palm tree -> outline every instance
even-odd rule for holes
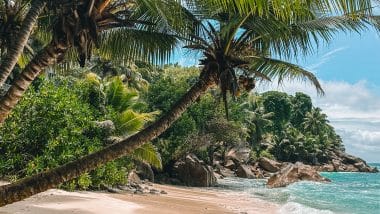
[[[53,37],[50,43],[38,54],[33,59],[16,79],[11,87],[6,94],[0,101],[0,122],[1,124],[20,99],[33,80],[47,67],[63,60],[66,53],[75,48],[78,61],[81,66],[85,65],[86,60],[90,58],[93,51],[92,47],[97,46],[101,55],[105,57],[126,61],[133,59],[139,59],[153,61],[166,61],[178,40],[171,32],[182,27],[175,28],[182,22],[175,23],[160,13],[177,7],[175,1],[165,1],[159,4],[155,1],[147,1],[143,0],[130,2],[126,0],[120,1],[108,1],[94,0],[86,1],[82,0],[77,2],[74,9],[72,3],[64,1],[55,4],[53,9],[57,11],[55,23],[53,29]]]
[[[54,187],[61,183],[77,177],[81,174],[90,171],[107,162],[131,153],[134,149],[155,138],[164,132],[186,109],[195,100],[212,85],[221,82],[224,91],[230,90],[235,93],[235,87],[227,84],[237,82],[237,78],[234,80],[234,69],[251,65],[239,60],[245,55],[249,60],[251,55],[242,54],[243,50],[252,53],[266,49],[255,50],[251,45],[245,46],[240,46],[239,40],[236,40],[234,36],[241,26],[242,17],[236,16],[238,18],[231,20],[233,27],[222,28],[224,33],[231,33],[230,36],[220,35],[217,31],[213,32],[214,27],[211,24],[206,31],[210,38],[227,38],[227,43],[220,43],[218,40],[213,43],[203,42],[201,37],[194,37],[193,41],[197,41],[202,45],[197,48],[194,45],[193,48],[203,50],[211,55],[205,55],[204,66],[199,79],[189,91],[164,115],[159,119],[141,131],[115,144],[109,146],[99,151],[81,158],[77,160],[51,170],[20,180],[15,183],[0,187],[0,206],[15,202]],[[273,22],[266,22],[271,30],[276,29],[274,24],[285,22],[285,21],[301,12],[296,9],[300,10],[309,5],[301,5],[292,12],[293,6],[286,10],[282,10],[283,5],[274,7],[272,3],[269,7],[265,6],[267,2],[292,2],[299,3],[304,1],[293,0],[277,1],[258,0],[254,1],[235,1],[219,0],[224,3],[233,2],[235,8],[250,8],[245,5],[250,2],[251,11],[247,19],[254,13],[256,17],[263,18],[264,22],[266,17]],[[333,2],[339,5],[357,1],[333,1],[325,0],[322,8],[325,10],[337,8],[341,11],[351,11],[352,8],[356,9],[356,7],[335,7],[328,2]],[[54,59],[56,53],[58,55],[66,51],[67,46],[53,46],[53,57],[42,58],[45,65],[49,63],[49,59]],[[294,32],[284,31],[288,33],[285,38],[283,31],[278,38],[291,40],[294,37],[289,37]],[[362,9],[368,9],[366,2],[370,5],[370,0],[357,5]],[[304,41],[309,42],[311,38],[306,36]],[[287,16],[283,16],[288,10],[292,11]],[[269,44],[268,40],[263,40],[262,44]],[[321,4],[322,1],[307,1]],[[264,37],[268,34],[260,34],[259,37]],[[316,8],[314,4],[307,8]],[[232,53],[239,53],[236,58]],[[216,0],[208,0],[209,4]],[[268,18],[267,14],[275,14]],[[260,71],[252,73],[259,75]],[[309,79],[312,79],[313,75],[309,75]],[[261,57],[264,53],[258,52]],[[303,38],[298,34],[298,39]],[[274,74],[279,74],[278,69]],[[248,90],[253,86],[248,85]],[[239,14],[244,14],[244,10]],[[193,14],[198,14],[196,10]],[[236,25],[236,20],[240,21]],[[253,34],[255,39],[257,35]],[[259,12],[256,8],[260,8]],[[232,17],[236,17],[233,13]],[[193,22],[198,24],[201,22]],[[259,59],[267,59],[263,57]],[[280,75],[276,76],[285,77]]]
[[[103,82],[99,81],[100,77],[93,73],[86,74],[86,80],[91,83],[96,85],[100,89],[100,93],[104,94],[105,98],[105,105],[113,109],[117,113],[112,118],[115,125],[115,130],[113,134],[124,137],[130,136],[141,130],[147,122],[152,122],[159,112],[156,111],[147,113],[139,112],[139,108],[144,104],[139,101],[139,95],[137,91],[129,88],[123,84],[121,77],[117,76]],[[131,158],[138,161],[147,162],[160,170],[162,167],[161,157],[154,145],[150,143],[147,143],[135,149],[131,154]],[[102,93],[102,88],[104,92]]]
[[[17,42],[10,41],[10,45],[8,45],[6,57],[2,60],[2,64],[0,66],[0,86],[2,86],[5,82],[12,71],[29,39],[30,35],[39,15],[42,11],[46,4],[46,2],[42,0],[33,0],[31,4],[28,12],[25,16],[25,18],[19,18],[23,15],[23,11],[28,1],[17,1],[13,2],[13,6],[6,5],[7,11],[12,11],[14,14],[11,15],[7,14],[6,20],[12,27],[13,29],[17,29],[13,22],[18,19],[24,19],[16,35],[12,33],[6,32],[2,32],[3,34],[9,34],[6,36],[17,38]],[[10,5],[10,1],[5,1],[9,3]],[[12,20],[7,20],[8,18]],[[11,7],[12,9],[8,8]]]
[[[283,80],[295,79],[308,80],[314,85],[320,94],[324,93],[322,88],[314,74],[294,64],[274,58],[273,56],[282,56],[286,58],[290,58],[298,53],[307,54],[314,49],[313,43],[318,43],[320,39],[329,42],[335,30],[361,30],[369,20],[374,20],[373,16],[353,16],[345,15],[333,17],[324,9],[317,7],[324,1],[310,1],[312,6],[304,7],[302,2],[295,1],[291,2],[285,1],[278,2],[274,1],[268,1],[259,6],[257,1],[244,1],[240,4],[235,1],[213,1],[195,0],[188,3],[190,8],[195,8],[195,13],[207,5],[208,9],[203,9],[198,21],[203,34],[193,36],[186,48],[203,52],[203,58],[200,64],[207,67],[212,63],[217,69],[215,84],[220,86],[226,110],[226,115],[228,119],[227,96],[228,91],[234,96],[239,94],[241,89],[249,91],[254,88],[256,79],[269,80],[276,78],[280,84]],[[276,10],[283,10],[288,6],[293,7],[294,14],[289,18],[286,14],[274,14]],[[259,15],[266,6],[274,10],[266,13],[264,17]],[[251,10],[245,11],[251,4],[258,6]],[[230,10],[241,13],[229,13]],[[225,11],[220,8],[226,7]],[[214,7],[219,5],[219,9]],[[285,17],[278,18],[282,15]]]
[[[267,113],[263,107],[262,107],[254,96],[250,96],[248,102],[243,104],[245,106],[242,106],[247,113],[248,117],[246,121],[249,127],[249,129],[251,133],[250,140],[252,141],[252,145],[255,146],[260,146],[263,142],[264,138],[264,134],[266,134],[266,132],[265,128],[273,123],[271,119],[274,115],[274,113],[272,112]]]
[[[51,188],[57,187],[61,183],[75,178],[81,175],[82,173],[90,171],[110,161],[127,155],[145,143],[152,140],[161,134],[172,125],[188,107],[192,103],[204,92],[212,85],[212,81],[209,75],[204,75],[178,102],[173,105],[169,112],[153,123],[141,131],[117,143],[111,145],[99,151],[83,157],[59,167],[20,180],[15,183],[0,187],[0,206],[15,202]]]
[[[145,104],[139,101],[139,93],[134,89],[125,86],[121,78],[118,76],[114,77],[99,88],[105,88],[105,105],[111,107],[116,113],[113,119],[116,129],[114,134],[116,134],[120,136],[127,137],[139,131],[143,128],[145,123],[153,121],[159,112],[157,111],[147,113],[139,112],[139,109]]]
[[[314,135],[318,135],[319,133],[323,133],[323,130],[326,129],[326,125],[329,121],[327,119],[327,115],[323,113],[322,112],[320,108],[313,108],[310,112],[306,113],[306,115],[302,124],[304,130],[310,132]]]

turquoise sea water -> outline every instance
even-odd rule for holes
[[[380,214],[380,173],[320,173],[333,181],[331,183],[299,182],[291,185],[285,188],[269,189],[265,187],[265,180],[254,180],[234,178],[228,178],[218,181],[221,185],[220,189],[236,193],[240,192],[245,195],[259,198],[281,204],[280,213],[293,214],[333,213],[342,214]],[[379,168],[380,164],[370,164]]]

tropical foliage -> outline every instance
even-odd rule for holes
[[[319,108],[313,107],[311,99],[308,95],[298,92],[294,95],[273,91],[257,94],[250,94],[244,93],[237,99],[231,103],[231,118],[228,122],[224,117],[223,106],[217,101],[219,96],[216,91],[212,90],[200,99],[170,128],[164,134],[160,136],[156,142],[163,157],[164,164],[169,165],[175,160],[187,153],[196,153],[206,161],[211,161],[213,152],[224,152],[232,147],[247,143],[254,152],[252,158],[264,156],[275,158],[281,161],[288,161],[293,162],[300,161],[311,164],[318,162],[327,162],[329,155],[329,151],[343,149],[343,143]],[[190,84],[197,74],[195,68],[182,68],[176,66],[167,68],[162,71],[162,77],[152,83],[146,97],[149,106],[165,112],[168,105],[165,103],[169,100],[176,100],[183,88]]]
[[[258,102],[249,104],[250,110],[244,110],[246,93],[251,91],[260,80],[276,80],[280,82],[296,79],[311,81],[319,93],[323,93],[321,86],[314,74],[287,61],[290,57],[312,53],[320,42],[329,42],[338,30],[358,32],[370,25],[379,26],[379,19],[372,14],[372,0],[307,0],[256,0],[252,1],[230,0],[134,0],[77,0],[48,1],[38,0],[26,1],[1,1],[0,10],[2,19],[0,42],[7,42],[8,35],[16,35],[18,39],[1,48],[1,86],[8,79],[10,86],[0,101],[0,124],[4,121],[16,106],[15,111],[3,126],[2,148],[9,158],[21,164],[19,170],[6,156],[2,160],[11,174],[28,175],[22,168],[31,167],[31,174],[44,169],[51,169],[31,178],[33,185],[21,185],[29,179],[0,188],[0,206],[17,201],[82,175],[76,182],[82,186],[97,185],[99,180],[112,181],[103,174],[108,170],[114,171],[123,165],[123,160],[110,162],[129,154],[136,149],[134,156],[137,160],[143,156],[157,165],[160,159],[154,157],[154,146],[141,146],[162,134],[161,139],[156,142],[161,152],[169,156],[163,160],[173,160],[173,155],[188,151],[189,134],[198,134],[202,137],[195,140],[195,146],[202,142],[219,142],[222,148],[237,143],[251,141],[251,145],[255,145],[259,154],[271,154],[282,160],[323,160],[326,149],[341,145],[339,138],[321,113],[316,110],[310,110],[310,105],[286,95],[272,92],[259,96]],[[146,62],[161,63],[167,61],[178,44],[185,44],[188,49],[202,52],[201,72],[189,68],[190,74],[177,76],[174,72],[164,75],[141,73],[140,84],[144,78],[152,82],[152,90],[145,95],[148,106],[140,102],[137,90],[148,84],[139,85],[132,82],[133,74],[122,67],[123,76],[110,77],[103,72],[98,75],[91,73],[80,80],[38,79],[45,68],[57,74],[72,69],[78,64],[82,67],[89,65],[95,56],[123,67],[137,60]],[[201,97],[213,85],[218,85],[223,100],[227,120],[223,119],[216,89]],[[165,132],[195,100],[199,101],[174,127]],[[24,104],[16,105],[31,86]],[[13,149],[20,149],[23,157],[14,157]],[[163,113],[159,120],[153,120],[157,109]],[[100,174],[89,172],[111,161],[101,169]],[[30,129],[42,135],[32,140]],[[40,124],[39,117],[46,117],[49,121],[41,120],[41,126],[33,126],[32,122]],[[18,147],[9,143],[21,136]],[[228,104],[228,94],[232,95],[236,102]],[[259,145],[264,141],[269,142],[264,151]],[[14,67],[15,61],[22,70],[19,74]],[[199,152],[215,150],[211,145]],[[109,140],[114,134],[124,139]],[[33,151],[22,151],[29,148],[22,143],[30,144]],[[154,121],[151,125],[140,131],[145,124]],[[290,115],[295,106],[300,107],[294,114]],[[61,157],[51,162],[52,155]],[[115,180],[121,182],[122,176],[116,176]],[[21,29],[13,33],[12,26]],[[7,78],[15,73],[16,79]],[[72,146],[72,150],[66,150],[66,146]],[[68,160],[76,160],[63,166]],[[49,100],[44,100],[44,89],[45,93]],[[56,119],[58,124],[50,124]],[[147,66],[145,71],[153,70]],[[29,51],[23,51],[24,45]],[[15,132],[8,127],[15,127]],[[93,140],[94,144],[86,145]]]
[[[56,167],[82,156],[96,151],[108,145],[111,137],[119,136],[124,137],[132,134],[140,130],[146,122],[153,119],[156,112],[148,113],[140,112],[138,107],[144,104],[139,100],[137,91],[130,89],[121,81],[120,77],[114,77],[107,81],[101,79],[93,73],[89,73],[83,80],[67,78],[40,79],[27,94],[0,130],[2,136],[0,146],[1,155],[0,162],[0,175],[12,178],[18,178],[37,173],[50,168]],[[152,144],[147,144],[135,150],[131,157],[112,162],[92,172],[84,174],[74,181],[65,184],[65,188],[98,188],[102,185],[109,185],[122,184],[126,182],[126,174],[133,166],[133,160],[145,161],[161,169],[161,158]],[[99,122],[108,120],[114,123]]]

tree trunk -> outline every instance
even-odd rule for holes
[[[176,121],[187,108],[190,105],[204,92],[208,89],[213,82],[209,75],[204,75],[201,79],[172,107],[170,111],[158,120],[140,132],[118,143],[109,146],[99,151],[83,157],[77,160],[56,168],[22,179],[15,183],[0,187],[0,206],[16,202],[36,194],[58,186],[60,184],[75,178],[86,172],[93,170],[102,165],[108,162],[124,156],[130,153],[135,149],[147,142],[152,140],[160,135]]]
[[[9,45],[11,48],[7,50],[7,54],[0,67],[0,87],[4,84],[8,77],[11,73],[21,54],[29,38],[33,27],[37,21],[38,16],[42,11],[46,4],[45,0],[34,0],[32,3],[30,8],[23,22],[20,30],[17,35],[17,39],[14,44]]]
[[[53,41],[47,46],[31,61],[17,78],[13,84],[4,96],[0,101],[0,124],[2,124],[11,111],[15,106],[21,98],[32,82],[47,66],[55,64],[58,57],[62,54],[64,54],[68,47],[64,43],[60,44],[54,41]]]

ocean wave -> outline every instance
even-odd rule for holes
[[[281,210],[278,214],[307,214],[342,213],[346,214],[350,213],[360,214],[379,213],[380,208],[379,199],[380,194],[379,190],[380,186],[380,173],[343,173],[327,172],[322,175],[332,180],[332,183],[299,182],[290,185],[284,188],[276,188],[270,189],[265,187],[265,181],[260,181],[252,179],[228,178],[222,180],[218,190],[241,194],[241,197],[254,197],[279,204]]]
[[[278,214],[334,214],[332,211],[328,210],[321,210],[309,207],[306,206],[295,202],[288,202],[282,206],[278,212]]]

